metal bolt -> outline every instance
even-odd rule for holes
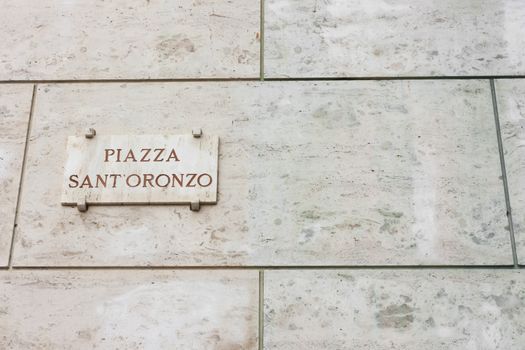
[[[91,139],[96,135],[96,130],[93,128],[89,128],[87,131],[87,133],[85,135],[86,138]]]
[[[197,202],[191,202],[190,205],[190,210],[193,211],[199,211],[200,209],[200,201],[195,201]]]
[[[84,197],[83,199],[78,202],[77,203],[77,208],[79,212],[86,212],[88,208],[87,203]]]
[[[200,128],[194,128],[193,130],[192,128],[192,133],[193,137],[198,138],[200,138],[202,135],[202,129]]]

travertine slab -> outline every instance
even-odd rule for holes
[[[257,349],[258,315],[258,278],[256,271],[144,271],[90,270],[56,271],[8,271],[0,273],[0,348],[7,349],[187,349],[197,350],[208,349],[244,349],[248,350]]]
[[[0,266],[7,266],[14,225],[14,220],[22,166],[31,102],[33,86],[29,84],[25,85],[0,85]]]
[[[227,1],[202,0],[198,1],[188,0],[117,0],[95,1],[86,0],[66,1],[42,0],[0,0],[0,22],[2,26],[0,33],[0,80],[16,80],[39,79],[45,80],[70,79],[147,79],[170,78],[235,78],[259,76],[259,51],[260,6],[258,1],[233,0]]]
[[[489,85],[487,81],[443,81],[439,81],[206,83],[41,85],[38,89],[20,209],[14,256],[14,265],[291,265],[446,264],[511,264],[512,260],[501,174]],[[131,134],[183,133],[200,124],[204,131],[221,137],[218,205],[204,207],[198,214],[176,206],[93,207],[85,214],[59,205],[67,136],[81,134],[87,127],[95,127],[99,134]]]
[[[370,77],[393,76],[524,75],[525,71],[525,36],[518,34],[523,32],[525,9],[522,0],[417,0],[386,1],[378,0],[265,0],[265,72],[267,77],[310,77],[331,76]]]
[[[496,87],[503,145],[504,155],[506,163],[506,167],[513,221],[519,263],[525,266],[525,80],[496,80]]]
[[[504,270],[397,270],[383,271],[375,270],[265,271],[265,302],[264,349],[290,350],[295,349],[309,350],[338,349],[366,350],[370,349],[437,350],[459,350],[522,349],[525,342],[525,277],[522,271]]]
[[[62,199],[62,204],[73,206],[83,203],[88,205],[97,204],[188,204],[192,203],[215,204],[217,199],[218,161],[219,140],[217,136],[203,134],[201,129],[197,138],[190,133],[183,135],[104,135],[72,136],[68,137]]]

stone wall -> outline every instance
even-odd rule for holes
[[[521,0],[411,1],[350,0],[98,1],[0,0],[0,349],[523,349],[525,342],[525,74],[525,7]],[[184,205],[91,206],[86,213],[61,204],[67,137],[94,127],[99,134],[145,135],[190,133],[194,127],[220,137],[218,202],[194,212]]]

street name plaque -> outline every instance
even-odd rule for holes
[[[164,204],[189,204],[192,210],[199,210],[201,204],[215,204],[217,200],[218,176],[218,154],[219,140],[217,136],[202,135],[201,132],[185,135],[97,135],[93,129],[92,134],[88,134],[84,137],[70,136],[67,143],[67,159],[65,165],[62,199],[62,205],[75,206],[81,211],[87,210],[88,205]]]

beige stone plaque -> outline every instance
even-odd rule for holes
[[[80,211],[85,211],[88,205],[151,204],[190,204],[192,210],[198,210],[201,204],[213,204],[217,202],[218,168],[218,153],[219,137],[203,135],[199,132],[186,135],[97,135],[93,131],[84,137],[72,136],[68,138],[62,198],[62,205],[77,206]]]

